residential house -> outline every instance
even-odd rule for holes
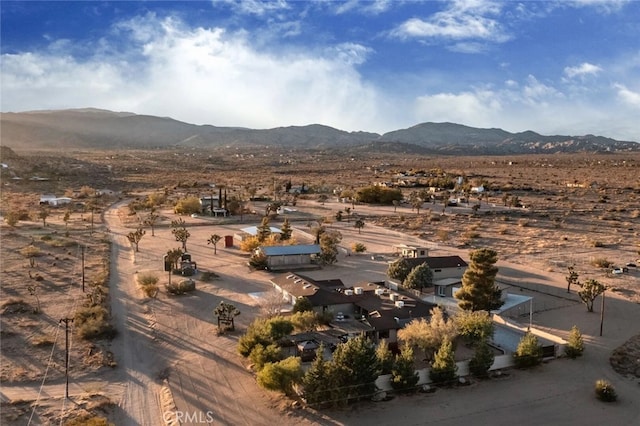
[[[414,319],[429,317],[431,310],[435,305],[424,301],[411,295],[391,290],[385,286],[384,282],[368,282],[357,285],[351,288],[345,287],[341,280],[316,280],[289,271],[270,280],[275,288],[282,293],[285,300],[293,306],[298,299],[303,297],[308,299],[316,312],[321,313],[331,312],[335,317],[332,327],[342,331],[342,335],[349,337],[363,333],[375,340],[386,339],[391,344],[397,343],[397,331]]]

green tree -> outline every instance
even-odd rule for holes
[[[127,238],[131,244],[133,244],[136,252],[140,251],[139,250],[139,243],[146,232],[142,228],[138,227],[135,231],[130,232],[127,234]]]
[[[390,263],[387,269],[387,276],[391,279],[399,281],[400,283],[404,282],[404,281],[411,271],[408,261],[404,258],[401,258],[391,263]]]
[[[337,231],[328,231],[323,233],[320,238],[320,247],[321,251],[320,256],[320,260],[323,264],[328,265],[333,264],[337,262],[338,250],[338,245],[342,239],[341,233]]]
[[[537,337],[530,332],[527,332],[521,339],[514,354],[514,359],[515,363],[518,368],[525,368],[534,366],[540,364],[542,361],[543,352]]]
[[[394,356],[387,343],[386,339],[381,339],[378,344],[376,350],[376,355],[378,362],[380,366],[381,374],[391,374],[394,363]]]
[[[208,240],[207,239],[207,244],[212,244],[214,248],[214,255],[218,254],[217,253],[217,244],[222,238],[220,235],[216,234],[212,234]]]
[[[498,259],[496,250],[485,248],[472,251],[470,257],[471,261],[462,278],[462,288],[455,293],[455,298],[459,300],[458,305],[461,309],[476,311],[481,310],[490,311],[499,308],[504,303],[501,299],[501,291],[494,282],[499,269],[495,265]]]
[[[311,311],[305,311],[303,312],[297,312],[289,317],[296,330],[300,331],[305,332],[315,331],[319,323],[319,319],[315,312]]]
[[[365,225],[365,223],[363,219],[359,218],[354,222],[354,227],[358,229],[358,233],[361,234],[361,230]]]
[[[584,351],[584,343],[582,335],[578,327],[574,325],[571,329],[569,334],[565,348],[565,355],[570,358],[574,359],[582,355]]]
[[[424,263],[413,268],[406,278],[403,283],[403,287],[410,289],[414,289],[421,290],[422,288],[433,287],[433,273],[428,264]]]
[[[274,363],[279,361],[283,359],[283,354],[281,348],[276,344],[270,344],[265,347],[261,344],[257,344],[252,350],[249,356],[249,358],[254,365],[255,371],[259,371],[268,363]]]
[[[190,237],[190,232],[186,229],[186,225],[183,219],[182,218],[172,221],[171,224],[172,229],[171,231],[175,239],[182,244],[182,248],[183,252],[187,252],[187,242]]]
[[[432,381],[437,384],[442,384],[449,383],[455,380],[457,376],[457,366],[455,360],[455,356],[452,344],[450,340],[446,339],[442,343],[439,350],[436,353],[429,372],[429,376]]]
[[[269,224],[269,217],[265,215],[262,219],[261,223],[257,228],[257,234],[256,236],[259,242],[264,242],[271,234],[271,228]]]
[[[344,402],[356,401],[364,397],[370,397],[375,393],[376,389],[375,381],[379,374],[379,366],[377,360],[375,347],[371,341],[364,336],[360,335],[342,344],[338,345],[333,355],[331,374],[332,379],[331,382],[334,389],[334,399],[340,400]]]
[[[462,310],[455,314],[454,321],[457,328],[458,334],[464,338],[469,342],[475,344],[488,340],[493,336],[494,330],[494,323],[489,314],[485,311],[466,311]]]
[[[413,350],[406,344],[402,349],[400,354],[396,356],[392,370],[391,385],[393,389],[399,392],[410,392],[415,391],[415,387],[419,380],[419,374],[415,371]]]
[[[257,375],[257,383],[266,389],[275,391],[279,391],[289,396],[294,396],[293,385],[301,381],[304,373],[301,367],[301,361],[299,357],[290,357],[276,363],[267,363]]]
[[[606,286],[597,281],[598,280],[590,279],[583,283],[581,290],[577,291],[580,298],[585,304],[587,308],[588,312],[593,312],[594,301],[598,296],[606,291]]]
[[[475,348],[473,357],[469,360],[469,370],[474,377],[483,378],[487,378],[489,370],[493,364],[495,359],[495,356],[492,349],[486,340],[481,340],[475,343],[474,348]]]
[[[569,266],[568,269],[568,274],[565,278],[567,282],[567,293],[570,293],[570,289],[571,285],[576,285],[580,286],[579,279],[579,275],[575,270],[573,266]]]
[[[283,224],[281,228],[280,239],[282,241],[287,241],[291,239],[293,230],[291,226],[288,218],[284,218]]]
[[[293,307],[293,313],[311,311],[313,311],[313,306],[309,299],[305,297],[301,297],[297,298],[295,303]]]
[[[304,398],[309,405],[314,406],[320,406],[328,403],[332,400],[331,377],[331,366],[329,362],[324,359],[324,345],[321,344],[316,353],[316,357],[305,374],[302,382],[304,391],[303,392]]]

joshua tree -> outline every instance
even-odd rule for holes
[[[207,239],[207,244],[212,244],[214,247],[214,255],[217,254],[217,244],[222,238],[220,235],[216,234],[212,234],[208,240]]]
[[[138,229],[127,234],[127,238],[132,245],[133,243],[136,252],[140,251],[139,250],[139,243],[146,232],[141,228],[136,228]]]
[[[568,282],[567,289],[567,293],[570,293],[570,288],[572,284],[574,284],[580,286],[579,277],[579,275],[575,270],[573,266],[569,266],[568,269],[569,274],[566,278],[567,284]]]
[[[150,227],[152,236],[155,236],[154,231],[155,226],[160,217],[156,212],[155,214],[155,209],[152,209],[150,213],[147,215],[143,221],[143,224]]]
[[[171,222],[172,231],[171,231],[177,241],[182,243],[182,249],[185,253],[187,250],[186,244],[190,235],[189,231],[186,229],[184,220],[181,218]]]
[[[354,226],[354,227],[358,229],[359,234],[361,234],[361,230],[365,225],[365,223],[363,219],[359,218],[355,221]]]

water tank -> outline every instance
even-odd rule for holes
[[[391,301],[395,301],[398,300],[398,294],[394,293],[391,293],[390,295],[390,299]]]
[[[376,289],[375,289],[374,293],[379,296],[383,295],[384,293],[384,289],[380,288]]]
[[[361,287],[355,287],[354,289],[354,293],[357,295],[359,295],[363,294],[363,288]]]
[[[404,306],[404,301],[398,300],[394,302],[396,303],[395,304],[396,308],[403,308]]]
[[[354,294],[353,290],[351,289],[346,289],[344,292],[345,295],[350,296]]]

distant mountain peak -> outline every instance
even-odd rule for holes
[[[427,122],[383,134],[362,131],[348,132],[318,123],[259,130],[234,127],[217,127],[213,125],[195,125],[167,118],[123,112],[116,112],[94,108],[1,113],[2,145],[18,146],[22,149],[49,149],[72,148],[86,149],[183,147],[252,146],[280,146],[288,148],[326,148],[330,147],[363,150],[444,154],[455,155],[481,155],[522,154],[527,153],[640,151],[640,143],[617,141],[608,137],[590,135],[576,136],[543,136],[531,130],[518,133],[511,133],[499,128],[477,128],[449,122]]]

